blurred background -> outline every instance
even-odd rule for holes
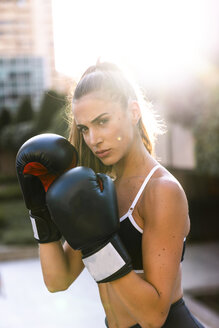
[[[37,247],[33,240],[32,231],[15,174],[15,157],[20,146],[29,138],[39,133],[50,132],[68,137],[68,130],[65,113],[73,87],[87,66],[94,64],[98,58],[115,62],[135,78],[150,101],[159,117],[166,122],[167,132],[157,139],[156,152],[159,161],[177,177],[186,191],[190,210],[191,228],[185,262],[184,287],[194,312],[211,327],[219,327],[219,259],[219,81],[219,2],[215,0],[164,1],[140,0],[91,0],[0,0],[0,262],[0,290],[4,289],[9,298],[0,295],[0,304],[5,311],[0,320],[0,328],[25,326],[25,312],[22,319],[18,319],[18,313],[13,322],[6,309],[13,308],[16,314],[16,306],[10,303],[10,299],[16,300],[21,288],[14,283],[15,272],[20,272],[21,285],[26,288],[25,279],[40,268],[37,256]],[[73,317],[66,314],[70,311],[63,298],[52,295],[56,305],[46,293],[39,296],[35,284],[27,290],[33,289],[40,299],[39,312],[43,304],[47,304],[46,309],[63,309],[56,314],[61,316],[60,322],[65,322],[65,327],[73,327],[77,316],[80,320],[76,327],[88,327],[85,322],[83,326],[81,311],[75,311]],[[80,284],[86,285],[89,278],[85,272],[78,284],[78,296],[83,290],[89,303],[79,305],[88,309],[95,298],[99,310],[91,308],[93,314],[96,310],[98,314],[94,319],[94,327],[103,327],[103,323],[97,324],[98,316],[103,317],[97,294],[88,293]],[[50,327],[48,321],[54,327],[61,327],[53,314],[43,326],[44,317],[40,311],[36,327]],[[20,306],[27,309],[28,302],[19,298]],[[39,272],[36,278],[43,289],[42,278]],[[31,316],[33,312],[26,312],[26,316]]]

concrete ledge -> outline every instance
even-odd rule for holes
[[[10,261],[38,257],[38,245],[34,246],[35,245],[27,246],[18,246],[0,245],[0,261]]]

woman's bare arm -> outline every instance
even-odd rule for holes
[[[53,242],[44,244],[40,244],[39,249],[40,259],[44,281],[47,287],[50,292],[55,292],[65,290],[69,287],[82,271],[84,267],[82,260],[81,252],[72,249],[66,241],[63,246],[60,241]]]
[[[152,187],[147,189],[147,195],[143,202],[142,217],[146,218],[144,228],[142,245],[143,253],[143,262],[145,274],[145,280],[141,279],[134,271],[123,277],[110,283],[120,299],[125,305],[131,316],[144,328],[154,328],[162,326],[167,316],[173,297],[173,292],[176,282],[179,270],[183,244],[183,240],[188,231],[188,211],[187,202],[183,191],[179,185],[175,182],[170,180],[161,180],[155,183]]]

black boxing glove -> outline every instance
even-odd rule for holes
[[[106,174],[95,174],[93,170],[85,167],[78,167],[70,170],[57,179],[49,189],[46,196],[47,204],[54,221],[65,238],[72,248],[77,250],[81,250],[83,256],[82,259],[89,272],[98,283],[108,282],[120,278],[128,273],[132,270],[131,261],[117,233],[119,226],[118,212],[116,195],[113,181]]]
[[[46,193],[51,183],[59,176],[67,170],[77,165],[77,153],[75,149],[64,137],[54,134],[39,134],[25,142],[17,153],[16,162],[17,177],[21,188],[26,206],[30,211],[29,212],[35,239],[40,243],[46,243],[59,240],[61,238],[61,234],[54,222],[52,220],[46,204]]]

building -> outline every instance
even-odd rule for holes
[[[1,0],[0,3],[0,110],[4,105],[15,110],[18,106],[19,101],[23,96],[30,95],[34,106],[38,107],[40,97],[45,89],[51,88],[57,83],[57,74],[55,70],[52,12],[52,5],[51,0]]]
[[[44,62],[43,57],[31,56],[10,57],[0,58],[0,108],[6,107],[14,111],[18,108],[21,99],[30,96],[32,101],[33,107],[38,108],[40,104],[42,95],[45,89],[45,66]]]

